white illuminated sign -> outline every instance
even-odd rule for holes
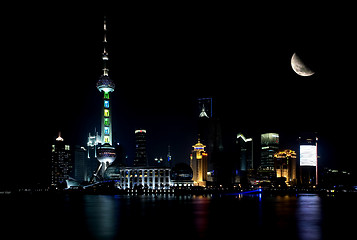
[[[317,149],[316,145],[300,145],[300,166],[316,166],[317,164]]]

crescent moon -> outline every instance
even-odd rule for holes
[[[313,71],[304,64],[300,58],[296,53],[294,53],[291,59],[291,64],[292,68],[298,75],[303,76],[310,76],[314,74],[315,72]]]

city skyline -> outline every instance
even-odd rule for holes
[[[353,146],[348,140],[353,137],[352,95],[348,83],[353,76],[345,63],[348,58],[349,43],[344,36],[350,34],[331,24],[331,20],[319,21],[309,14],[301,24],[309,23],[306,34],[298,34],[293,30],[284,28],[283,23],[290,16],[276,15],[280,20],[269,18],[264,22],[268,14],[253,14],[257,23],[244,23],[244,17],[231,14],[226,16],[222,13],[213,19],[201,12],[190,11],[184,19],[176,12],[158,13],[153,17],[140,8],[137,14],[132,8],[129,14],[107,14],[110,29],[109,37],[113,43],[108,47],[112,57],[110,62],[111,76],[118,88],[113,96],[114,140],[124,146],[129,156],[133,157],[135,137],[133,131],[139,128],[148,129],[148,149],[157,156],[164,154],[169,144],[174,162],[189,161],[189,153],[196,140],[197,98],[213,98],[213,112],[223,121],[225,142],[232,140],[239,131],[250,138],[266,132],[278,132],[287,144],[301,132],[309,131],[318,132],[321,136],[321,148],[325,153],[326,163],[344,168],[356,167],[355,163],[350,162],[344,148]],[[15,134],[6,132],[10,139],[20,136],[32,139],[23,146],[25,153],[19,153],[20,163],[35,172],[40,172],[27,162],[28,157],[44,161],[44,152],[59,130],[73,144],[84,145],[89,132],[100,128],[99,114],[101,107],[98,102],[100,95],[94,86],[101,71],[102,23],[103,13],[92,14],[69,12],[69,19],[59,14],[45,14],[47,25],[40,27],[36,24],[43,19],[35,16],[17,27],[14,52],[23,57],[11,61],[22,71],[14,76],[21,82],[17,93],[22,103],[12,117],[18,126]],[[316,73],[310,77],[300,77],[291,69],[290,59],[295,52],[299,52],[301,57]],[[334,42],[329,37],[337,34],[342,38]],[[35,33],[25,39],[18,37],[26,33]],[[40,90],[37,85],[47,86]],[[21,170],[27,176],[32,175],[24,172],[26,168]],[[47,50],[39,52],[35,49]],[[26,113],[29,108],[32,112]]]

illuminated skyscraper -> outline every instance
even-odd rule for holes
[[[273,173],[274,169],[274,154],[278,151],[279,147],[279,134],[275,133],[264,133],[266,134],[261,134],[261,163],[260,168],[263,170],[272,171]]]
[[[251,138],[246,138],[242,133],[238,133],[236,142],[238,146],[239,160],[239,167],[240,171],[246,171],[252,169],[253,169],[253,139]]]
[[[200,144],[200,140],[198,140],[198,143],[193,146],[192,145],[193,149],[191,156],[190,157],[190,165],[192,169],[193,173],[193,177],[194,185],[197,186],[201,186],[205,187],[207,182],[207,173],[208,155],[203,148],[207,147],[201,143]]]
[[[108,56],[108,52],[106,50],[107,39],[106,34],[107,30],[106,23],[106,19],[104,19],[104,39],[103,41],[104,45],[102,57],[104,67],[103,68],[103,75],[99,79],[96,85],[97,89],[103,94],[102,110],[101,117],[101,145],[98,145],[97,150],[97,158],[100,163],[100,165],[96,173],[97,177],[98,176],[103,178],[104,172],[109,165],[115,160],[116,156],[115,147],[112,146],[112,115],[111,108],[110,93],[114,92],[115,86],[114,82],[110,79],[108,74],[109,70],[107,67]]]
[[[69,177],[73,168],[73,165],[70,150],[70,146],[65,144],[64,140],[61,136],[60,132],[59,135],[56,139],[54,144],[52,145],[51,160],[51,185],[52,187],[61,188],[65,188],[66,186],[66,181]]]
[[[139,130],[135,130],[136,144],[136,154],[134,160],[134,167],[139,166],[148,166],[148,161],[146,149],[146,130],[141,129]]]
[[[236,157],[233,163],[233,184],[237,185],[238,184],[247,184],[248,182],[248,173],[252,171],[253,169],[253,139],[251,138],[246,138],[242,133],[238,133],[237,135],[236,144]]]
[[[296,185],[297,183],[296,170],[296,152],[292,150],[288,149],[287,150],[283,150],[279,151],[274,154],[274,160],[275,158],[274,164],[277,178],[286,178],[286,183],[289,185]]]
[[[318,156],[317,152],[318,150],[317,146],[318,138],[314,135],[316,134],[309,134],[307,135],[299,138],[299,153],[300,179],[300,183],[303,185],[309,185],[309,186],[318,184]]]
[[[200,114],[199,117],[213,118],[212,117],[212,98],[198,98],[198,105]]]

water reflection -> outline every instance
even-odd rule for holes
[[[193,203],[192,201],[193,207],[193,219],[196,230],[200,238],[204,238],[207,231],[209,216],[208,217],[210,199],[206,197],[200,196],[193,198]]]
[[[84,198],[84,206],[85,212],[88,229],[92,236],[96,239],[111,239],[115,236],[117,232],[117,228],[119,224],[119,218],[117,217],[118,209],[117,202],[113,196],[103,195],[85,195]]]
[[[321,231],[322,222],[321,205],[321,199],[318,195],[310,194],[312,195],[307,194],[303,195],[300,195],[297,200],[296,218],[299,236],[300,239],[310,239],[312,240],[317,239],[321,239],[322,236]]]
[[[237,234],[248,234],[257,238],[272,237],[277,234],[283,236],[289,235],[291,239],[322,239],[322,233],[321,198],[316,195],[284,196],[263,196],[259,194],[248,195],[224,197],[190,196],[119,196],[91,195],[83,196],[86,227],[93,239],[112,239],[129,237],[144,238],[154,233],[155,239],[167,239],[170,235],[178,238],[199,239],[208,239],[214,234],[229,236],[233,236]],[[258,233],[256,228],[261,229]]]

